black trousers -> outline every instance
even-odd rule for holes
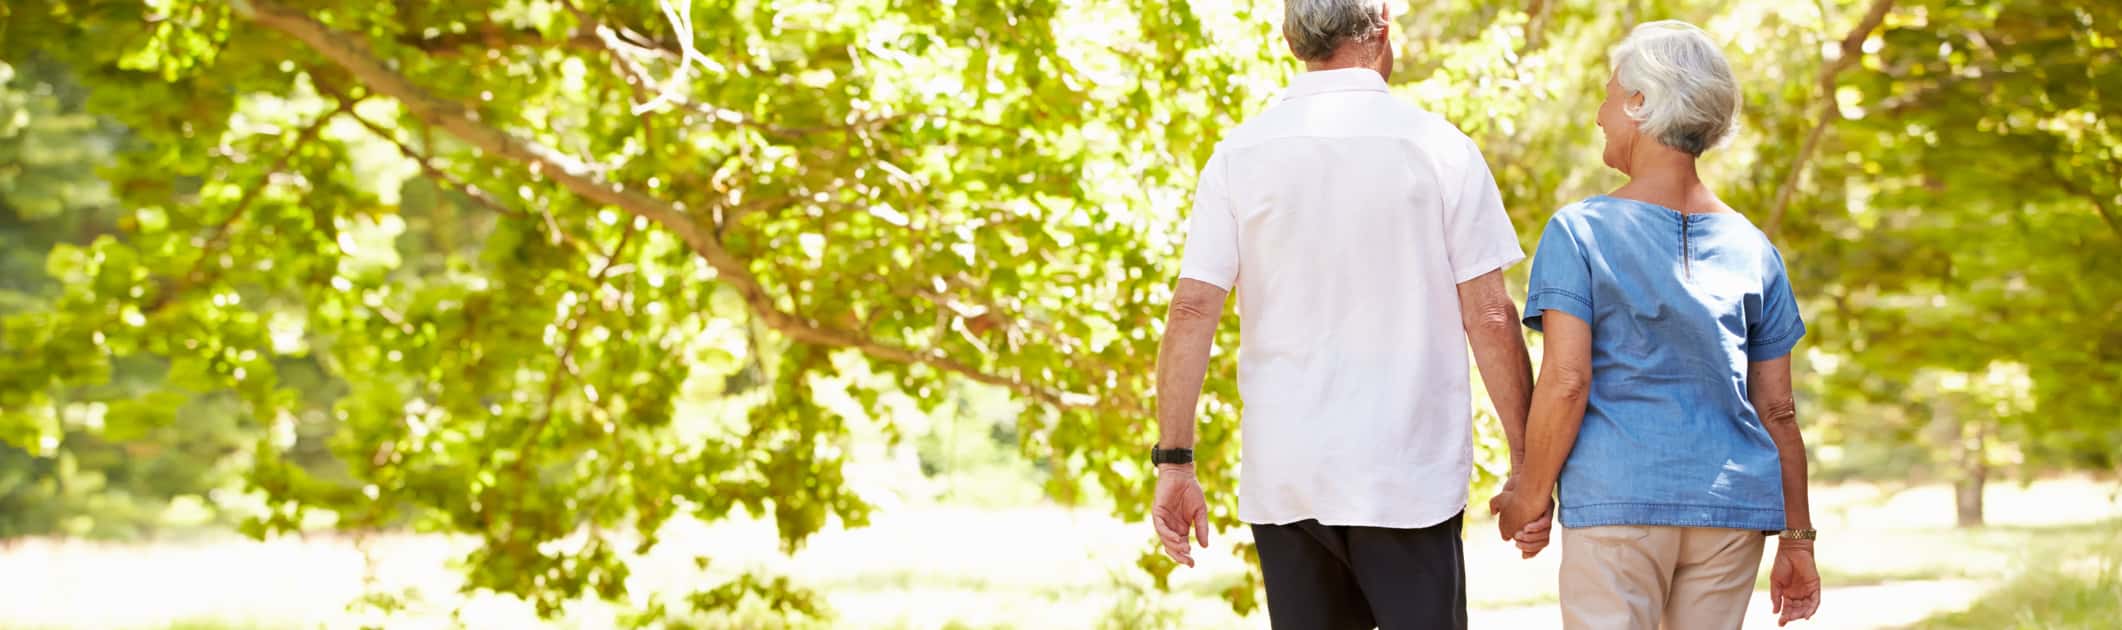
[[[1275,630],[1327,630],[1379,628],[1383,630],[1465,629],[1467,625],[1462,513],[1437,525],[1419,529],[1403,529],[1323,525],[1312,519],[1283,525],[1252,525],[1265,580],[1269,617]]]

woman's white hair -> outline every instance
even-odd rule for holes
[[[1642,24],[1610,52],[1610,61],[1615,78],[1623,89],[1643,95],[1642,105],[1627,108],[1626,114],[1638,122],[1643,133],[1672,148],[1698,156],[1726,138],[1734,127],[1741,94],[1726,57],[1704,31],[1683,21],[1666,20]]]

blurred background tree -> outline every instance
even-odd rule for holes
[[[0,534],[139,535],[168,520],[238,519],[253,537],[314,527],[459,533],[477,537],[465,585],[521,596],[551,615],[570,599],[625,595],[629,558],[649,550],[671,518],[771,517],[789,551],[828,524],[860,526],[873,509],[846,474],[855,434],[913,441],[925,468],[1010,465],[956,439],[1011,443],[1048,498],[1137,518],[1146,500],[1151,369],[1194,173],[1224,129],[1267,106],[1295,68],[1275,34],[1280,2],[1023,1],[1005,3],[515,0],[440,2],[23,0],[0,5],[0,351]],[[1707,162],[1719,192],[1774,237],[1789,261],[1814,331],[1800,359],[1802,397],[1821,478],[1951,479],[1962,487],[1961,522],[1979,524],[1982,484],[1995,475],[2122,467],[2122,280],[2100,273],[2122,262],[2120,4],[2092,0],[1540,1],[1414,3],[1399,13],[1397,93],[1449,118],[1481,143],[1528,245],[1553,208],[1615,186],[1591,122],[1606,78],[1603,53],[1636,22],[1673,17],[1699,23],[1723,41],[1746,88],[1742,133]],[[1235,325],[1225,326],[1204,409],[1202,469],[1219,529],[1235,528]],[[747,598],[787,612],[815,612],[817,601],[786,580],[748,575],[692,594],[686,606],[726,609]],[[1478,496],[1502,473],[1501,441],[1484,409]],[[1224,592],[1241,611],[1255,604],[1252,578]],[[1170,564],[1146,553],[1141,564],[1162,583]],[[702,413],[679,413],[679,400],[708,400]]]
[[[232,462],[249,435],[227,403],[208,397],[174,399],[150,394],[164,376],[164,364],[146,356],[112,362],[103,378],[71,382],[51,388],[46,417],[58,421],[54,430],[19,435],[0,447],[0,538],[49,533],[106,538],[134,538],[173,520],[198,524],[214,519],[206,497],[233,477]],[[120,233],[129,220],[98,173],[128,139],[123,129],[85,112],[86,93],[57,64],[35,61],[0,65],[0,165],[0,246],[0,317],[46,317],[62,288],[45,270],[50,252]],[[37,362],[11,360],[6,372],[39,370]],[[166,513],[178,498],[178,514]]]
[[[43,258],[56,295],[6,322],[10,369],[0,381],[0,430],[32,459],[56,461],[67,428],[95,426],[95,402],[73,400],[72,389],[106,386],[127,362],[149,359],[166,372],[110,399],[129,406],[123,426],[165,427],[195,416],[252,428],[243,480],[265,508],[243,524],[254,537],[322,524],[353,532],[400,527],[480,536],[466,587],[520,595],[551,615],[571,598],[624,596],[628,555],[646,552],[674,514],[713,522],[738,510],[773,517],[789,550],[832,520],[856,527],[871,508],[843,479],[850,423],[878,421],[895,440],[894,404],[932,411],[965,381],[1000,388],[1025,401],[1013,433],[1025,453],[1058,471],[1047,491],[1070,502],[1094,485],[1126,506],[1144,499],[1139,436],[1176,215],[1194,167],[1260,86],[1247,82],[1275,51],[1213,46],[1208,23],[1156,3],[937,5],[933,3],[416,3],[28,2],[6,8],[4,59],[58,63],[85,87],[87,108],[131,135],[102,168],[123,226],[108,235],[56,244]],[[814,607],[782,580],[746,576],[688,598],[696,607],[721,608],[753,595],[793,611]],[[708,417],[673,417],[682,393],[723,400]],[[1264,40],[1266,20],[1225,14],[1220,27]],[[234,405],[211,415],[178,404],[204,396]],[[828,407],[825,386],[855,405]]]

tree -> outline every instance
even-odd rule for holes
[[[228,404],[212,397],[193,399],[148,395],[163,378],[164,366],[152,360],[138,359],[113,363],[106,382],[53,389],[47,424],[34,440],[0,445],[0,539],[51,533],[111,539],[156,531],[171,500],[189,495],[195,505],[233,479],[234,456],[256,433],[228,413],[212,413]],[[0,63],[0,188],[0,318],[32,318],[49,309],[60,288],[44,273],[49,252],[62,247],[83,245],[117,231],[123,215],[96,169],[127,140],[122,131],[84,112],[85,91],[67,80],[62,68],[33,59],[21,64]],[[6,370],[35,370],[35,363],[10,361]],[[194,412],[172,415],[180,406]]]
[[[2050,468],[2116,470],[2122,433],[2115,421],[2122,407],[2122,284],[2102,271],[2122,262],[2121,132],[2122,64],[2116,61],[2122,9],[2110,2],[1900,2],[1883,28],[1863,46],[1876,51],[1833,97],[1834,146],[1814,162],[1816,182],[1837,193],[1800,201],[1791,234],[1818,262],[1811,274],[1830,313],[1828,343],[1851,359],[1853,368],[1835,376],[1873,400],[1904,404],[1916,425],[1943,422],[1931,432],[1947,476],[1957,483],[1962,525],[1980,524],[1982,488],[1994,465],[2013,463]]]
[[[53,252],[49,265],[64,291],[51,310],[6,320],[6,352],[38,359],[0,379],[0,427],[18,446],[44,443],[54,388],[98,381],[127,356],[166,358],[171,395],[231,391],[250,421],[328,442],[334,466],[303,466],[287,454],[297,441],[260,439],[247,480],[272,509],[247,527],[255,535],[298,529],[314,512],[351,531],[401,525],[481,536],[467,586],[524,596],[549,615],[573,597],[624,595],[627,556],[655,546],[657,526],[677,514],[715,521],[740,509],[773,516],[790,549],[833,519],[859,526],[869,508],[838,479],[847,420],[816,404],[813,388],[855,356],[885,384],[852,392],[873,414],[889,396],[934,403],[950,381],[1001,386],[1027,401],[1023,449],[1068,471],[1050,491],[1065,499],[1093,479],[1126,505],[1145,501],[1147,475],[1114,464],[1138,460],[1157,323],[1167,289],[1180,189],[1219,131],[1252,106],[1244,77],[1260,77],[1271,48],[1207,46],[1214,36],[1265,42],[1268,25],[1245,14],[1216,26],[1158,3],[1011,4],[713,2],[685,8],[641,2],[304,3],[181,2],[10,3],[0,16],[0,59],[46,54],[74,69],[92,90],[91,107],[139,136],[105,173],[135,222],[119,237]],[[738,422],[672,418],[677,392],[751,386]],[[783,581],[747,576],[691,598],[708,609],[754,594],[783,609],[813,607]],[[319,401],[293,383],[287,365],[313,363],[344,387]],[[1204,436],[1229,441],[1230,396]]]
[[[965,383],[1003,389],[1022,402],[1020,450],[1055,472],[1049,495],[1075,502],[1094,483],[1130,519],[1146,504],[1151,369],[1193,173],[1228,126],[1266,105],[1292,69],[1271,29],[1277,3],[989,2],[711,0],[694,4],[575,0],[359,3],[325,0],[23,1],[0,5],[0,59],[51,58],[79,75],[91,109],[135,135],[102,172],[122,211],[117,234],[47,256],[57,298],[4,320],[0,374],[0,438],[37,452],[61,429],[53,402],[135,358],[168,362],[162,396],[226,396],[260,432],[245,480],[272,508],[251,533],[294,530],[313,517],[354,532],[401,526],[479,536],[467,586],[523,596],[550,615],[574,597],[624,594],[627,556],[651,548],[668,518],[772,514],[789,549],[832,521],[859,526],[870,509],[841,483],[845,436],[855,418],[819,404],[821,389],[844,387],[872,419],[897,400],[932,408]],[[1528,244],[1552,208],[1613,186],[1591,121],[1606,74],[1603,51],[1643,19],[1686,18],[1720,35],[1745,86],[1744,131],[1706,164],[1722,196],[1760,223],[1784,251],[1812,324],[1804,402],[1828,436],[1960,452],[1960,467],[1986,474],[1995,444],[2061,468],[2114,468],[2122,287],[2101,272],[2117,259],[2114,117],[2116,9],[2108,4],[2002,0],[1632,1],[1618,7],[1589,3],[1433,3],[1402,17],[1396,91],[1455,122],[1481,143]],[[1236,394],[1225,352],[1208,380],[1200,466],[1218,528],[1235,526]],[[750,574],[688,598],[708,610],[755,596],[788,611],[816,607],[784,580]],[[727,418],[675,415],[680,392],[722,397]],[[1967,424],[1924,435],[1943,397]],[[1495,482],[1500,441],[1486,433],[1482,484]],[[1874,433],[1865,412],[1890,408],[1901,421]],[[1243,609],[1258,586],[1245,581],[1225,593]],[[1145,554],[1143,565],[1161,579],[1171,566]],[[1235,347],[1237,327],[1226,322],[1218,348]]]

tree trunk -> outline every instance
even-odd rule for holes
[[[1977,468],[1968,472],[1968,476],[1955,483],[1955,500],[1957,516],[1956,523],[1961,528],[1984,526],[1983,492],[1987,470],[1985,465],[1977,464]]]
[[[1963,528],[1983,526],[1984,522],[1984,487],[1989,470],[1985,455],[1989,422],[1984,419],[1962,419],[1956,456],[1958,472],[1955,488],[1956,525]]]

